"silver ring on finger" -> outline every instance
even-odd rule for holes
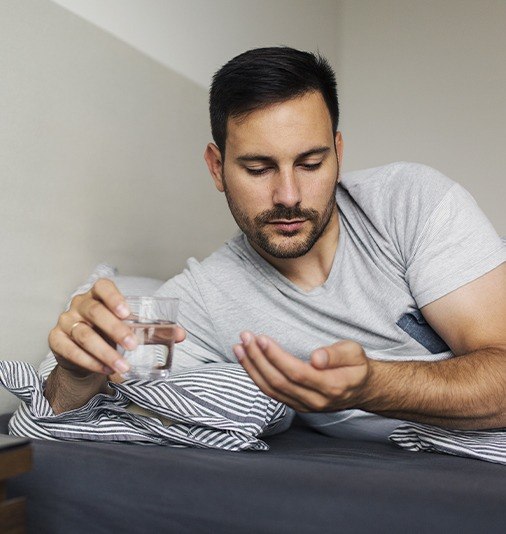
[[[82,321],[76,321],[71,327],[69,333],[69,337],[74,340],[76,339],[73,336],[73,332],[76,327],[81,324],[88,324]]]

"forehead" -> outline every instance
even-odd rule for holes
[[[237,118],[229,118],[227,125],[226,153],[238,157],[244,152],[282,156],[299,154],[318,144],[333,144],[333,136],[332,125],[330,114],[323,98],[319,92],[312,92],[293,99],[264,107]]]

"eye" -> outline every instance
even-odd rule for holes
[[[251,175],[255,176],[259,176],[267,173],[270,169],[271,168],[250,168],[246,167],[246,171]]]
[[[317,163],[305,163],[301,164],[301,167],[305,170],[309,171],[313,171],[317,169],[321,166],[322,162],[321,161]]]

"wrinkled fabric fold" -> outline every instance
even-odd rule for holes
[[[421,451],[442,453],[482,460],[506,465],[506,429],[478,430],[460,430],[446,429],[429,425],[414,423],[407,423],[399,426],[388,438],[399,447],[412,451]]]
[[[286,406],[264,395],[239,365],[226,363],[212,364],[184,371],[164,381],[129,380],[120,384],[109,382],[113,394],[97,394],[80,408],[56,415],[44,395],[45,382],[31,365],[23,362],[12,362],[2,361],[0,365],[0,384],[23,401],[9,422],[9,432],[14,435],[53,440],[79,440],[141,443],[181,447],[213,448],[234,451],[249,450],[268,450],[268,445],[258,437],[264,433],[272,433],[285,426],[285,419],[289,414]],[[131,402],[154,413],[152,417],[131,412],[127,408]],[[162,416],[173,422],[170,426],[165,426],[155,414]]]

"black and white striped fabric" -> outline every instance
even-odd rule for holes
[[[165,381],[151,381],[131,380],[120,384],[110,383],[114,395],[98,394],[83,407],[56,416],[43,393],[44,379],[26,362],[0,362],[0,383],[23,401],[9,423],[10,434],[50,440],[77,440],[127,442],[185,447],[215,448],[236,451],[251,449],[256,450],[268,450],[268,446],[259,436],[285,430],[292,420],[293,412],[284,405],[264,395],[251,380],[240,365],[227,363],[209,364],[181,372]],[[389,437],[394,444],[407,450],[444,453],[487,461],[506,465],[506,429],[472,431],[468,430],[451,430],[411,422],[400,425]],[[131,402],[153,413],[153,417],[132,412],[127,408]],[[166,426],[155,414],[173,421],[172,426]],[[55,362],[46,361],[46,376]]]
[[[119,384],[110,382],[113,395],[98,394],[81,408],[55,415],[44,394],[44,380],[31,365],[24,362],[0,361],[0,383],[23,401],[9,422],[9,432],[14,435],[53,440],[80,440],[141,443],[183,447],[217,448],[232,451],[251,450],[268,450],[268,445],[258,437],[263,434],[274,433],[285,427],[290,414],[286,406],[261,393],[239,364],[211,364],[181,372],[164,381],[130,380]],[[153,417],[132,412],[127,408],[131,402],[144,409],[153,412]],[[169,419],[173,423],[168,427],[156,415]]]
[[[388,439],[400,447],[412,451],[420,451],[444,453],[459,456],[477,459],[506,465],[506,429],[482,430],[453,430],[416,423],[407,423],[397,427]]]

